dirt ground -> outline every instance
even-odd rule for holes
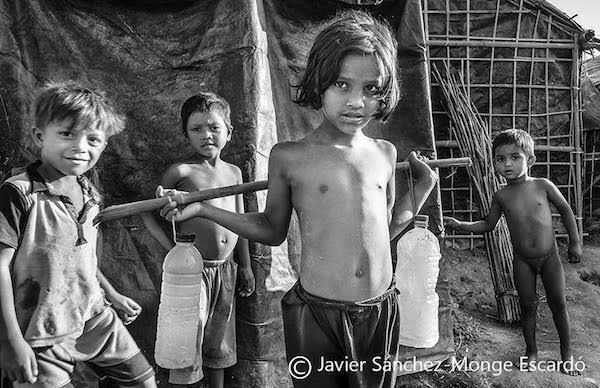
[[[485,249],[465,250],[444,248],[441,265],[446,269],[455,308],[453,313],[456,360],[454,371],[449,365],[442,366],[439,371],[421,373],[402,377],[396,387],[526,387],[530,388],[541,387],[547,388],[562,387],[600,387],[600,234],[584,238],[584,255],[581,264],[571,264],[566,261],[566,240],[559,240],[559,247],[565,271],[567,307],[570,315],[572,345],[578,370],[582,370],[582,377],[571,377],[551,370],[554,365],[551,361],[559,359],[559,342],[541,282],[538,276],[538,294],[540,299],[536,331],[540,361],[546,361],[546,370],[533,372],[521,371],[517,365],[525,347],[519,324],[504,325],[498,321],[494,294]],[[465,359],[467,366],[457,364]]]

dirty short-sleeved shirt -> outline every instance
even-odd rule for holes
[[[50,183],[46,182],[37,171],[40,161],[28,166],[25,172],[9,178],[0,185],[0,242],[16,250],[10,267],[13,286],[15,307],[18,323],[26,341],[33,347],[48,346],[60,342],[64,337],[81,335],[86,321],[106,308],[104,294],[97,279],[97,265],[96,248],[97,228],[91,224],[98,212],[100,196],[85,176],[77,178],[87,200],[80,214],[77,214],[69,198],[55,191]]]

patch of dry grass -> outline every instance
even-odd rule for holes
[[[455,348],[457,359],[467,355],[469,345],[478,341],[481,336],[485,331],[481,326],[480,322],[472,316],[458,309],[453,309],[453,329]]]

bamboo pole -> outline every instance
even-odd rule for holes
[[[254,182],[246,183],[186,193],[176,194],[172,196],[167,196],[151,199],[110,206],[100,211],[93,221],[94,226],[98,223],[159,209],[163,207],[173,200],[182,205],[186,205],[190,203],[216,198],[263,190],[267,188],[267,181],[258,181]]]
[[[549,81],[550,69],[549,64],[547,61],[544,65],[545,108],[546,113],[550,112],[550,97],[549,88],[550,86]],[[549,145],[551,133],[550,132],[551,125],[550,116],[545,116],[546,126],[545,124],[546,132],[546,144]],[[548,26],[546,34],[546,38],[549,43],[551,41],[552,25],[552,15],[550,15],[548,19]],[[551,164],[546,164],[546,176],[551,178]],[[551,161],[551,152],[546,150],[546,156],[544,160]],[[545,57],[550,59],[550,49],[547,47],[545,50]]]
[[[465,240],[468,239],[472,240],[479,239],[484,239],[486,235],[474,234],[448,234],[448,233],[444,235],[444,238],[449,239],[461,239]],[[570,236],[566,233],[555,233],[556,238],[567,238]]]
[[[528,109],[527,128],[527,132],[531,134],[531,128],[533,116],[533,110],[532,112],[533,104],[533,100],[532,89],[530,86],[528,89]],[[529,85],[532,85],[534,83],[535,65],[535,60],[536,58],[535,53],[535,49],[531,50],[529,81]],[[533,30],[534,38],[538,33],[538,24],[540,20],[541,10],[538,9],[534,26]]]
[[[535,63],[544,63],[548,62],[553,63],[570,63],[572,58],[550,58],[536,57],[532,59],[527,57],[507,58],[499,58],[497,57],[493,60],[500,63],[506,63],[519,62],[528,63],[532,61]],[[472,62],[490,62],[490,58],[486,57],[471,57],[470,60]],[[437,56],[433,56],[429,59],[434,60],[442,61],[448,59],[447,57]]]
[[[512,127],[516,128],[517,99],[517,62],[513,61],[512,64],[513,73],[512,82]],[[519,56],[519,40],[521,32],[522,15],[523,14],[519,13],[517,19],[517,25],[515,37],[515,42],[517,43],[514,48],[514,53],[513,57],[515,58]],[[519,9],[523,9],[523,0],[520,1]],[[489,104],[492,105],[492,103]]]
[[[428,40],[426,44],[436,47],[484,47],[488,48],[492,47],[501,48],[536,48],[543,49],[547,48],[558,49],[573,49],[574,45],[573,43],[532,43],[525,41],[521,41],[518,43],[514,41],[490,41],[480,40],[462,41],[440,40]]]
[[[519,84],[516,86],[520,89],[528,89],[526,88],[546,90],[545,89],[556,91],[569,91],[571,88],[571,86],[559,85],[548,85],[547,87],[543,85],[535,85]],[[514,84],[502,84],[498,83],[494,84],[480,83],[471,83],[472,88],[476,87],[478,88],[493,87],[499,89],[503,88],[508,89],[512,89]],[[545,64],[552,63],[550,62],[542,62]],[[506,114],[507,116],[510,114]]]
[[[495,47],[492,46],[490,56],[489,80],[488,95],[488,114],[487,118],[488,128],[492,128],[493,124],[494,105],[493,90],[494,71],[496,58],[495,57],[496,54]],[[496,7],[494,15],[494,24],[492,40],[496,40],[500,10],[500,0],[496,0]]]
[[[489,15],[493,13],[493,11],[489,9],[454,9],[450,10],[446,9],[437,9],[425,10],[424,8],[424,13],[428,14],[439,15],[460,15],[464,14],[469,13],[476,15]],[[523,13],[527,15],[531,14],[531,11],[527,10],[503,10],[502,13],[506,15],[512,15],[516,14]]]
[[[526,113],[518,113],[514,116],[523,118],[532,117],[540,117],[566,115],[570,115],[573,113],[569,110],[558,110],[553,112],[541,113],[533,113],[530,115]],[[513,115],[509,113],[498,113],[494,112],[492,115],[495,117],[510,117]],[[474,85],[474,87],[481,88],[486,88],[495,87],[495,85]],[[446,114],[446,111],[434,110],[433,113],[440,114]],[[555,135],[551,138],[567,137],[570,135]],[[486,112],[484,113],[480,113],[480,116],[485,117],[491,116]],[[569,87],[563,87],[562,89],[566,91],[572,89]],[[590,129],[585,129],[585,131],[593,131]],[[438,87],[441,85],[433,85]],[[600,129],[600,128],[596,128],[592,130]],[[542,87],[537,89],[544,89]],[[530,88],[535,89],[537,88]]]
[[[583,151],[581,145],[581,125],[580,86],[580,56],[578,45],[575,45],[572,55],[573,59],[572,70],[572,81],[573,87],[572,94],[573,128],[574,146],[576,150],[573,152],[575,159],[574,190],[577,226],[579,230],[580,239],[583,240],[583,194],[582,190],[583,186],[583,176],[584,172],[582,168],[582,162],[581,158]]]
[[[572,153],[577,151],[576,147],[567,146],[537,145],[536,144],[535,151],[541,151],[564,152],[568,152]],[[435,142],[436,147],[445,148],[459,148],[458,142],[451,140],[440,140]],[[569,165],[571,163],[566,163]]]
[[[172,200],[176,201],[179,205],[185,205],[210,199],[217,198],[263,190],[267,189],[267,180],[259,181],[209,189],[186,193],[176,194],[172,196],[168,196],[111,206],[103,210],[94,218],[93,223],[95,225],[101,222],[120,218],[159,209],[165,206]],[[470,158],[466,157],[458,158],[427,160],[426,162],[431,168],[448,167],[459,167],[472,165]],[[410,165],[408,161],[405,161],[396,163],[396,169],[401,170],[407,170]]]

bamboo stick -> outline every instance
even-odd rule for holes
[[[167,196],[151,199],[110,206],[100,211],[93,221],[94,225],[104,221],[112,220],[145,212],[152,211],[162,208],[172,200],[176,201],[178,204],[185,205],[193,202],[197,202],[215,198],[241,194],[247,192],[259,191],[267,188],[267,181],[258,181],[256,182],[245,183],[234,185],[186,193],[177,194],[172,196]]]
[[[433,168],[456,167],[468,167],[472,165],[472,160],[468,157],[462,157],[458,158],[454,158],[438,159],[427,160],[426,163],[429,167]],[[407,170],[409,167],[409,161],[403,161],[396,164],[396,170]]]
[[[492,47],[490,57],[489,78],[488,76],[490,87],[488,87],[488,99],[489,105],[487,118],[488,128],[492,128],[493,120],[493,111],[494,105],[493,90],[493,78],[495,66],[494,65],[497,60],[496,55],[495,47]],[[495,41],[497,37],[497,32],[499,16],[500,8],[500,0],[496,0],[496,8],[494,18],[494,22],[493,35],[492,40]]]
[[[542,151],[563,152],[576,152],[578,148],[567,146],[537,145],[535,147],[535,151]],[[439,140],[435,142],[437,148],[459,148],[458,142],[451,140]],[[568,162],[565,164],[570,165]],[[536,162],[537,164],[541,162]]]
[[[572,87],[563,85],[547,85],[549,86],[539,85],[517,84],[518,89],[534,89],[558,91],[568,91],[572,89]],[[471,88],[487,88],[492,87],[498,89],[502,88],[507,89],[512,89],[514,84],[505,84],[497,83],[493,84],[483,83],[471,83]],[[543,62],[545,65],[550,63],[554,63],[555,61],[550,62]],[[440,86],[434,83],[432,85]],[[523,112],[521,115],[525,115]],[[508,116],[510,114],[504,114]]]
[[[533,99],[532,88],[528,88],[528,107],[527,128],[527,132],[531,133],[532,120],[535,116],[533,114]],[[536,58],[535,53],[535,49],[531,51],[531,58],[529,78],[529,83],[530,85],[534,84],[535,64],[535,60]],[[535,24],[533,30],[534,37],[537,35],[538,28],[538,24],[540,20],[541,10],[538,9],[536,16]]]
[[[436,9],[426,10],[424,9],[423,14],[442,15],[460,15],[464,14],[469,13],[476,15],[489,15],[495,12],[490,9],[454,9],[450,10],[444,9]],[[512,15],[522,13],[528,15],[532,12],[528,10],[521,10],[523,11],[515,10],[502,10],[502,14],[508,15]]]
[[[505,63],[520,62],[525,62],[544,63],[548,62],[553,63],[570,63],[572,58],[549,58],[535,57],[532,59],[529,57],[519,56],[521,57],[503,58],[494,58],[495,62]],[[491,62],[491,53],[489,57],[471,57],[469,60],[472,62]],[[440,61],[447,60],[447,57],[435,56],[431,56],[430,60],[435,61],[433,60]]]
[[[547,48],[558,49],[573,49],[574,45],[573,43],[556,43],[548,42],[532,43],[525,41],[516,42],[512,41],[495,41],[497,42],[480,40],[463,41],[441,40],[430,40],[426,41],[428,45],[436,47],[484,47],[488,48],[492,47],[501,48],[511,48],[515,47],[522,48],[536,48],[543,49]]]
[[[545,113],[533,113],[530,115],[526,113],[518,113],[514,115],[518,118],[525,118],[529,117],[531,118],[538,117],[566,115],[570,115],[573,113],[569,110],[570,111],[557,111]],[[494,113],[491,115],[488,113],[479,113],[483,117],[512,117],[513,115],[509,113]],[[438,114],[446,114],[446,111],[435,110],[431,113]],[[600,128],[594,128],[594,130],[600,129]],[[564,135],[560,137],[568,137]],[[440,86],[439,84],[434,86]],[[566,90],[571,88],[565,88]],[[557,138],[554,135],[553,138]],[[586,129],[589,131],[591,129]]]
[[[573,57],[572,70],[571,68],[573,90],[572,95],[573,129],[574,146],[576,150],[574,153],[575,161],[574,190],[577,226],[579,231],[580,239],[583,239],[583,217],[584,213],[583,198],[583,179],[584,172],[582,168],[582,160],[581,156],[583,152],[581,145],[581,116],[580,95],[581,91],[580,86],[580,54],[578,45],[575,45],[572,55]]]
[[[185,205],[210,199],[235,195],[267,189],[267,180],[259,181],[228,186],[173,195],[170,199],[168,196],[111,206],[103,210],[94,218],[93,223],[95,225],[101,222],[115,219],[155,210],[162,208],[172,200],[176,201],[179,205]],[[426,162],[431,168],[448,167],[464,167],[472,165],[470,158],[466,157],[461,158],[441,159],[427,160]],[[405,170],[409,168],[409,161],[405,161],[396,163],[396,169],[401,170]]]

